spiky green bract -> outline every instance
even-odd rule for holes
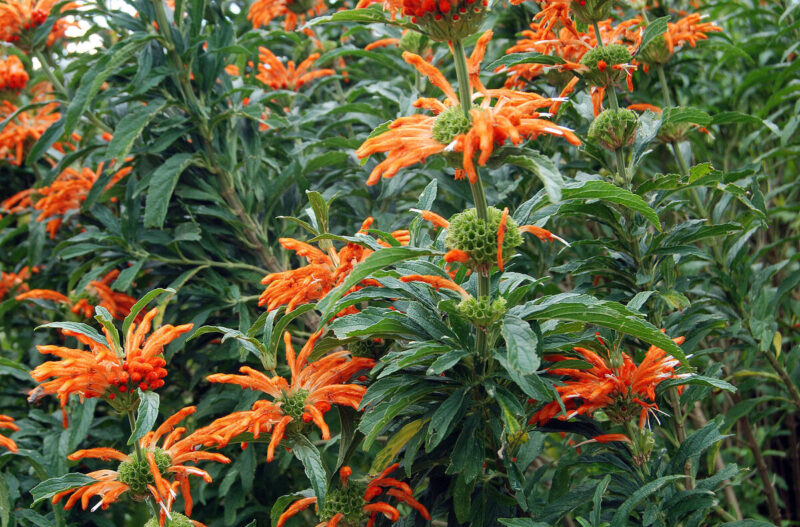
[[[580,63],[590,69],[581,73],[588,84],[598,87],[610,87],[614,86],[621,81],[625,74],[624,70],[612,68],[614,65],[631,63],[632,58],[631,53],[625,45],[614,44],[603,47],[596,47],[586,53],[581,60]]]
[[[475,209],[469,209],[455,215],[451,218],[447,236],[445,242],[449,249],[455,249],[466,252],[470,257],[467,265],[481,272],[486,273],[497,263],[498,243],[498,231],[503,212],[495,207],[488,207],[488,221],[480,220]],[[516,222],[510,216],[507,221],[507,230],[504,237],[502,255],[505,262],[515,253],[515,248],[523,242]]]
[[[638,120],[637,116],[633,111],[625,109],[609,109],[600,113],[591,124],[588,131],[588,136],[590,140],[601,145],[605,148],[611,151],[633,144],[638,126]]]

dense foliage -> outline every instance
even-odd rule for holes
[[[0,527],[89,525],[106,526],[456,525],[528,527],[709,526],[747,527],[800,525],[800,276],[799,251],[800,2],[650,0],[362,0],[358,3],[321,0],[157,0],[93,1],[0,0],[0,495]]]

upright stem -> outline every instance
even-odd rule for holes
[[[129,410],[127,414],[131,431],[132,435],[136,427],[135,422],[136,422],[133,410]],[[141,460],[145,459],[144,458],[138,439],[134,443],[136,455],[137,459]]]
[[[471,119],[470,110],[472,106],[470,82],[465,49],[461,40],[456,40],[451,43],[458,83],[458,92],[460,105],[467,119]],[[475,181],[470,183],[477,216],[481,220],[488,222],[488,208],[481,178],[476,168],[476,176]],[[489,297],[491,284],[489,275],[481,272],[478,276],[478,298]],[[477,329],[476,346],[479,356],[484,356],[488,346],[488,335],[483,329]]]
[[[670,402],[673,412],[673,419],[678,440],[681,445],[686,441],[686,434],[684,426],[684,419],[681,405],[679,395],[677,391],[677,387],[673,387],[669,389]],[[684,465],[684,473],[687,477],[686,487],[690,490],[694,489],[694,483],[691,472],[691,463],[688,459]]]

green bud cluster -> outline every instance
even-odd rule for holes
[[[167,518],[164,523],[164,527],[194,527],[194,525],[190,519],[184,515],[176,512],[170,512],[171,519]],[[152,518],[144,524],[144,527],[159,527],[159,520],[156,518]]]
[[[613,0],[572,0],[570,6],[570,10],[578,21],[590,25],[608,18],[613,4]]]
[[[497,235],[503,211],[493,207],[488,207],[488,217],[487,221],[478,218],[475,208],[469,209],[455,215],[451,219],[445,243],[449,249],[456,249],[466,252],[471,258],[466,264],[486,275],[497,261]],[[507,229],[503,242],[503,256],[504,262],[513,255],[516,249],[523,241],[516,222],[510,216],[507,221]]]
[[[671,56],[667,43],[666,37],[663,35],[659,35],[652,40],[639,50],[637,57],[638,61],[648,66],[655,66],[665,64]]]
[[[294,421],[298,422],[302,419],[302,415],[304,412],[305,402],[309,394],[309,390],[300,389],[293,393],[283,392],[280,399],[281,405],[281,409],[285,415],[288,415],[292,417]]]
[[[148,495],[147,485],[153,485],[155,481],[150,469],[149,463],[146,457],[139,458],[135,454],[131,454],[131,460],[123,462],[118,466],[118,480],[123,483],[127,484],[130,488],[130,494],[132,498],[140,500]],[[171,458],[165,451],[159,448],[151,450],[154,457],[156,465],[162,476],[166,475],[168,469],[171,465]]]
[[[482,327],[488,327],[492,325],[505,315],[507,308],[506,298],[500,297],[492,302],[488,297],[477,298],[471,297],[460,302],[457,307],[458,313],[463,317]]]
[[[420,55],[430,46],[429,38],[421,33],[413,30],[407,30],[401,37],[398,45],[401,50],[406,51]]]
[[[623,70],[611,68],[615,65],[629,63],[632,59],[631,54],[626,46],[617,44],[601,47],[594,48],[585,54],[579,63],[590,68],[582,74],[587,83],[593,86],[600,87],[611,87],[615,86],[624,78],[625,74]],[[600,64],[605,62],[605,67]]]
[[[464,113],[460,105],[448,108],[437,116],[432,127],[432,134],[434,139],[441,144],[448,145],[459,135],[467,133],[470,129],[471,125],[471,121]]]
[[[388,350],[392,342],[385,339],[366,339],[355,342],[348,345],[348,349],[353,357],[359,357],[375,359],[379,358]]]
[[[588,132],[589,139],[609,150],[614,151],[633,144],[638,126],[638,117],[633,111],[625,109],[609,109],[600,113],[594,120],[590,126]]]
[[[658,132],[657,137],[660,140],[666,143],[678,143],[684,140],[691,128],[691,123],[685,122],[669,122],[671,123],[662,124]]]
[[[338,513],[342,513],[345,517],[337,524],[341,527],[354,527],[363,525],[366,514],[361,510],[365,503],[363,498],[365,490],[364,486],[356,484],[351,481],[347,486],[329,489],[325,499],[324,505],[318,513],[319,519],[323,522],[327,522]]]

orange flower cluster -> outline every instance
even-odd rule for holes
[[[111,448],[95,448],[77,451],[68,457],[72,461],[89,458],[107,461],[114,460],[121,462],[119,470],[100,470],[87,474],[97,482],[56,494],[51,500],[55,504],[68,495],[69,497],[63,508],[70,509],[80,500],[83,510],[87,509],[90,499],[96,496],[101,499],[91,510],[104,509],[115,502],[126,492],[135,499],[141,499],[150,494],[159,505],[162,525],[169,514],[179,488],[184,500],[184,512],[190,516],[193,505],[190,490],[189,476],[198,476],[211,483],[212,479],[207,472],[197,467],[183,465],[188,462],[211,461],[228,464],[231,460],[221,454],[196,450],[204,443],[205,438],[200,430],[181,438],[186,431],[185,427],[175,427],[180,421],[197,410],[193,406],[182,409],[166,420],[154,431],[148,432],[139,442],[146,459],[137,458],[135,454],[129,455]],[[143,489],[138,489],[144,484],[136,477],[131,477],[131,468],[138,464],[147,464],[152,482]],[[142,490],[146,492],[145,496],[135,495]]]
[[[32,205],[37,210],[42,211],[36,219],[40,222],[52,218],[48,221],[46,229],[52,239],[54,238],[64,219],[63,216],[72,211],[79,209],[102,172],[104,163],[100,163],[96,171],[84,167],[80,172],[71,168],[67,168],[55,179],[51,185],[36,189],[27,189],[16,194],[2,203],[3,208],[7,211],[20,211]],[[117,171],[106,186],[106,190],[113,186],[132,171],[133,167],[127,167]],[[41,197],[33,205],[32,200],[33,194]]]
[[[19,91],[25,87],[29,79],[28,73],[19,57],[15,55],[10,55],[5,59],[0,59],[0,91],[8,90],[13,91]]]
[[[12,430],[13,431],[18,431],[19,427],[14,423],[14,419],[6,415],[0,414],[0,429]],[[18,448],[15,442],[9,438],[4,436],[5,435],[0,434],[0,446],[4,447],[9,450],[13,452],[17,452]]]
[[[300,268],[269,274],[260,282],[268,286],[259,298],[259,306],[266,305],[269,311],[287,304],[287,310],[291,311],[300,305],[323,298],[329,291],[342,283],[356,265],[368,257],[373,251],[354,243],[349,243],[338,251],[331,245],[328,254],[304,242],[289,238],[282,238],[278,240],[284,248],[295,251],[297,255],[307,260],[308,264]],[[396,240],[405,245],[411,236],[407,230],[399,230],[392,233]],[[366,232],[374,221],[371,217],[363,222],[360,232]],[[352,306],[339,316],[357,311]],[[357,290],[361,286],[356,286],[350,292]]]
[[[530,423],[544,424],[556,417],[561,420],[566,420],[580,414],[591,415],[597,410],[604,409],[611,419],[617,422],[626,422],[633,418],[637,407],[639,408],[639,427],[644,428],[649,412],[659,409],[655,402],[655,389],[662,381],[683,376],[675,373],[674,367],[680,362],[656,346],[651,346],[641,364],[637,366],[627,354],[622,353],[622,365],[616,368],[611,366],[608,361],[588,349],[577,347],[573,349],[580,354],[581,358],[591,365],[591,369],[553,368],[548,371],[553,374],[566,376],[565,385],[555,387],[568,413],[560,416],[561,408],[558,401],[550,402],[532,416]],[[569,359],[563,356],[549,356],[550,361],[564,361]],[[679,337],[672,340],[677,344],[683,344],[684,337]]]
[[[398,522],[400,514],[396,507],[387,502],[390,497],[417,510],[426,521],[431,519],[428,510],[413,497],[413,492],[407,484],[388,476],[399,467],[399,463],[393,463],[365,485],[354,484],[349,481],[353,469],[344,465],[340,470],[341,489],[331,489],[331,494],[342,494],[342,510],[335,511],[329,510],[327,503],[322,511],[316,511],[322,520],[316,527],[335,527],[344,521],[348,525],[360,525],[363,517],[368,519],[365,527],[372,527],[381,513],[392,522]],[[282,527],[291,517],[317,503],[317,497],[307,497],[294,502],[279,518],[276,527]],[[383,494],[386,501],[372,501]],[[362,501],[354,499],[357,492]]]
[[[281,90],[285,89],[297,91],[305,84],[320,77],[329,76],[336,72],[332,69],[326,69],[312,70],[313,63],[319,58],[320,53],[313,53],[296,67],[294,61],[289,60],[286,68],[270,50],[264,47],[259,47],[259,59],[257,79],[274,90]]]
[[[23,291],[29,289],[25,282],[30,276],[31,270],[28,266],[24,266],[18,273],[10,272],[4,272],[0,271],[0,301],[11,291],[18,290]],[[38,272],[34,267],[33,272]]]
[[[114,318],[121,320],[127,316],[135,303],[136,299],[124,293],[113,291],[109,286],[119,275],[119,270],[112,270],[100,280],[91,281],[84,290],[91,298],[96,299],[96,305],[103,307],[109,311]],[[94,315],[95,307],[90,303],[88,298],[82,298],[73,304],[68,297],[56,291],[47,289],[34,289],[16,296],[16,300],[21,301],[35,299],[49,300],[69,305],[72,312],[89,319]]]
[[[43,24],[51,14],[53,8],[59,0],[3,0],[0,4],[0,39],[12,43],[18,42],[23,34]],[[51,45],[55,40],[64,36],[66,28],[75,24],[58,19],[54,25],[48,38],[47,45]],[[76,3],[69,3],[61,7],[62,11],[76,8]]]
[[[474,155],[479,166],[485,165],[491,157],[495,147],[509,141],[517,146],[525,139],[532,139],[545,134],[563,137],[572,144],[579,145],[580,141],[572,131],[542,118],[538,110],[555,102],[535,94],[504,89],[494,90],[485,89],[479,78],[480,65],[493,32],[487,30],[478,41],[468,62],[470,89],[479,93],[482,102],[469,110],[469,120],[463,117],[455,90],[438,69],[418,55],[407,52],[403,53],[404,60],[415,67],[446,95],[446,101],[422,97],[414,103],[416,107],[432,110],[434,116],[420,114],[400,118],[389,124],[389,130],[364,142],[355,154],[361,159],[383,151],[388,157],[373,169],[367,181],[368,186],[375,184],[382,178],[391,178],[401,169],[425,161],[429,156],[454,152],[462,153],[457,178],[465,172],[471,183],[477,180]]]
[[[0,131],[0,160],[6,160],[18,166],[23,162],[25,148],[33,144],[53,124],[60,119],[60,114],[55,111],[59,106],[56,102],[21,112]],[[43,102],[49,100],[49,84],[41,83],[31,90],[33,95],[32,102]],[[6,99],[0,103],[0,120],[4,120],[17,111],[18,107]],[[4,4],[0,3],[0,7]]]
[[[517,43],[506,50],[506,54],[517,53],[536,52],[546,55],[553,55],[565,60],[568,64],[552,66],[541,64],[523,64],[512,66],[506,71],[509,77],[506,81],[506,88],[521,88],[529,81],[551,70],[579,70],[583,68],[578,64],[585,54],[599,45],[594,31],[578,32],[573,23],[562,27],[556,31],[548,21],[537,21],[538,14],[530,25],[530,30],[526,30],[521,33],[522,37]],[[625,45],[633,54],[641,44],[642,33],[639,28],[642,22],[641,18],[635,17],[615,24],[611,19],[600,21],[598,25],[604,45],[617,44]],[[575,77],[572,81],[572,87],[579,80]],[[501,67],[496,71],[502,71],[505,67]]]
[[[327,10],[327,3],[323,0],[255,0],[251,5],[247,17],[251,21],[254,29],[267,25],[275,18],[281,16],[285,16],[283,27],[287,31],[291,31],[295,30],[299,22],[305,21],[306,16],[313,16],[321,14]]]
[[[402,0],[402,14],[411,17],[411,22],[416,23],[418,18],[424,17],[427,15],[433,15],[434,19],[438,21],[444,19],[449,18],[457,22],[461,16],[466,15],[470,10],[474,10],[475,13],[488,6],[488,0]]]
[[[41,393],[58,395],[61,405],[65,406],[70,395],[75,394],[87,398],[107,396],[111,401],[119,394],[124,394],[139,388],[143,390],[154,390],[164,385],[163,378],[167,375],[166,362],[161,355],[165,346],[181,335],[191,330],[192,324],[162,326],[146,338],[159,309],[155,308],[147,313],[139,324],[133,322],[128,329],[123,349],[118,356],[110,343],[114,341],[107,329],[103,328],[106,342],[98,342],[86,336],[67,329],[61,329],[64,335],[74,337],[81,343],[89,347],[89,351],[53,345],[44,345],[36,347],[41,353],[55,355],[62,360],[45,362],[30,372],[35,381],[42,384],[36,389]]]
[[[270,377],[247,366],[241,368],[240,372],[245,375],[213,374],[207,378],[210,382],[233,384],[265,393],[273,399],[256,401],[250,410],[232,413],[215,421],[203,429],[211,444],[226,445],[234,436],[250,431],[257,439],[261,432],[270,432],[272,436],[268,446],[267,461],[273,461],[275,449],[283,438],[289,426],[312,422],[319,428],[324,440],[330,439],[330,431],[324,419],[324,414],[331,409],[333,404],[352,407],[357,410],[367,387],[347,382],[358,372],[371,369],[376,363],[370,358],[349,357],[349,351],[333,352],[313,362],[308,361],[317,341],[321,335],[321,330],[311,336],[297,355],[293,349],[290,332],[285,332],[284,337],[287,363],[291,373],[291,381],[279,376]]]

